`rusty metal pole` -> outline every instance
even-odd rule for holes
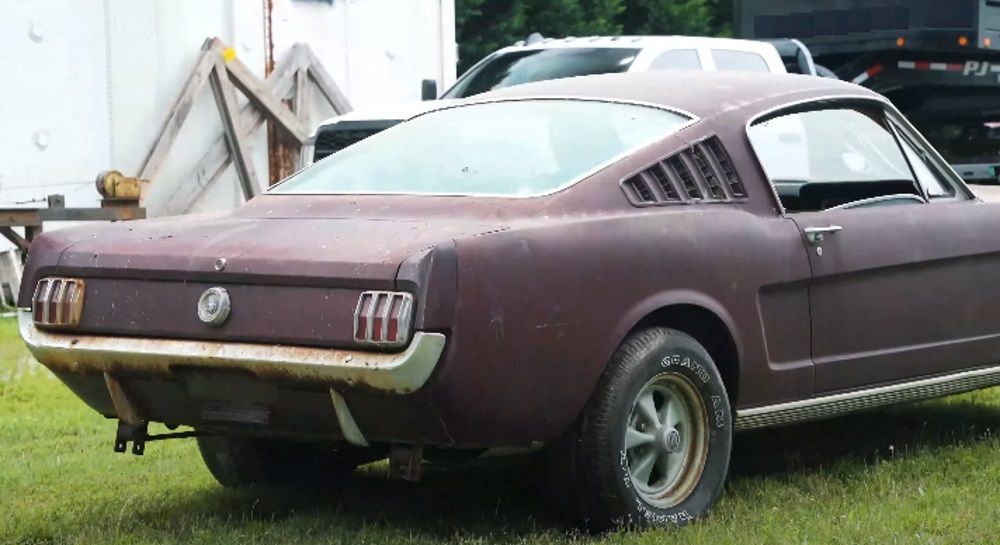
[[[267,126],[269,185],[273,185],[296,171],[300,147],[298,143],[292,142],[284,135],[278,129],[272,122],[268,121]],[[264,0],[264,17],[266,46],[265,51],[265,77],[271,74],[274,68],[273,10],[274,6],[273,0]],[[304,105],[295,105],[294,111],[302,118],[301,112]],[[282,101],[291,108],[291,101],[286,99]]]

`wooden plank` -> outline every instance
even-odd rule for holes
[[[206,39],[201,48],[201,53],[185,85],[170,112],[140,170],[139,178],[145,180],[153,180],[158,175],[169,152],[177,136],[191,109],[194,100],[211,72],[220,53],[217,49],[216,41],[212,39]]]
[[[221,135],[199,161],[191,173],[185,178],[183,183],[176,184],[174,191],[160,206],[155,215],[170,215],[187,213],[205,189],[213,184],[229,166],[231,159],[225,135]],[[295,75],[300,66],[304,66],[304,59],[301,53],[301,47],[297,44],[279,63],[265,81],[276,97],[283,98],[291,92],[295,79]],[[266,117],[250,103],[243,107],[240,116],[240,125],[244,131],[243,136],[247,138],[262,126]]]
[[[322,64],[308,46],[303,46],[305,55],[308,62],[308,74],[315,83],[323,95],[333,108],[337,115],[342,115],[352,110],[350,104],[346,97],[326,71]]]
[[[0,226],[10,227],[13,226],[42,226],[42,220],[39,216],[39,208],[9,208],[7,209],[0,209]]]
[[[224,63],[233,85],[243,93],[251,103],[264,113],[268,120],[272,122],[282,131],[301,145],[308,136],[308,130],[304,125],[272,92],[265,83],[260,80],[237,58]]]
[[[103,206],[88,208],[74,208],[54,207],[38,209],[38,215],[43,222],[52,221],[124,221],[146,218],[145,209],[137,206]]]
[[[14,231],[12,227],[6,226],[0,226],[0,234],[6,238],[20,250],[22,254],[26,254],[29,248],[30,242],[15,231]]]
[[[22,208],[0,209],[0,235],[6,238],[25,252],[36,235],[42,232],[43,221],[121,221],[145,218],[145,208],[133,205],[121,205],[96,208],[68,208],[60,206],[45,208]],[[23,237],[15,231],[12,227],[23,227],[26,233]]]
[[[300,68],[295,74],[295,92],[293,102],[293,110],[300,121],[304,124],[309,123],[309,106],[310,94],[308,72],[308,68]]]
[[[256,174],[248,148],[243,141],[243,133],[240,129],[239,120],[239,113],[236,106],[235,90],[229,78],[222,55],[216,57],[215,68],[210,74],[209,79],[220,115],[223,122],[224,132],[229,149],[245,199],[250,200],[258,193],[259,187]]]
[[[271,92],[278,102],[289,94],[297,82],[299,68],[305,68],[307,77],[316,85],[337,114],[347,113],[351,108],[346,98],[309,48],[302,44],[296,44],[278,64],[273,72],[265,81]],[[189,212],[198,197],[224,173],[232,158],[229,152],[228,135],[223,135],[201,159],[184,183],[178,184],[173,194],[156,211],[156,215],[165,215]],[[267,117],[252,103],[245,105],[239,116],[241,135],[244,140],[262,125]],[[221,41],[216,48],[221,56]],[[309,99],[303,99],[302,104],[307,105]],[[302,86],[303,91],[307,93],[308,86]]]
[[[307,68],[302,68],[296,72],[296,80],[295,93],[293,101],[293,108],[296,114],[301,121],[308,126],[310,123],[310,104],[311,98],[310,85]],[[295,155],[297,159],[295,170],[301,169],[305,164],[303,155],[304,151],[300,144]]]
[[[35,238],[43,232],[43,225],[38,225],[36,226],[25,226],[24,229],[25,233],[25,237],[30,244]],[[25,258],[27,257],[27,253],[23,253],[21,257]]]

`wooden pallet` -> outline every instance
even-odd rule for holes
[[[155,215],[181,214],[189,211],[199,195],[216,182],[229,165],[233,163],[245,198],[250,199],[258,193],[261,186],[249,154],[249,138],[267,120],[283,135],[300,148],[308,136],[309,83],[313,84],[338,116],[351,110],[349,102],[306,44],[295,44],[264,81],[260,79],[218,38],[209,38],[203,43],[200,56],[143,164],[138,177],[146,183],[155,182],[196,98],[206,82],[210,84],[225,132],[201,158],[191,174],[154,211]],[[238,89],[249,101],[241,110],[237,110],[235,93]],[[290,97],[291,106],[284,103]]]

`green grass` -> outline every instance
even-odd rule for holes
[[[0,320],[0,543],[405,543],[516,543],[711,544],[842,543],[903,544],[998,543],[1000,527],[1000,435],[1000,389],[825,422],[737,436],[730,480],[723,498],[711,518],[681,530],[618,533],[596,538],[569,531],[546,518],[537,492],[542,476],[530,459],[428,473],[419,485],[386,481],[375,467],[339,489],[227,491],[217,486],[202,465],[192,440],[151,443],[144,457],[111,453],[114,424],[90,411],[21,348],[12,320]]]

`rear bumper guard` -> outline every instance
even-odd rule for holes
[[[443,353],[446,337],[439,333],[416,332],[405,352],[389,353],[280,345],[88,335],[40,330],[34,324],[30,310],[21,309],[18,314],[20,335],[35,358],[54,372],[82,374],[97,374],[140,373],[152,375],[169,376],[171,366],[186,365],[222,369],[244,370],[264,379],[289,380],[335,386],[356,387],[388,393],[403,394],[414,392],[426,383]]]

